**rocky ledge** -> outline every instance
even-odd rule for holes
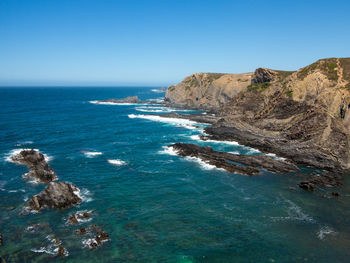
[[[252,175],[256,175],[260,173],[260,169],[265,170],[276,173],[285,173],[294,172],[299,170],[297,166],[290,162],[280,160],[276,160],[269,156],[263,155],[244,155],[234,154],[223,152],[214,151],[211,146],[202,147],[198,145],[192,144],[180,143],[176,143],[168,146],[171,147],[176,151],[178,155],[185,157],[187,156],[192,157],[196,157],[209,164],[224,169],[229,172],[234,173],[238,173],[251,176]]]
[[[43,154],[35,150],[31,149],[32,150],[23,150],[18,154],[12,157],[12,159],[14,162],[26,165],[30,170],[29,172],[25,174],[25,177],[31,177],[39,179],[41,183],[48,183],[56,179],[58,179],[57,178],[54,172],[49,166],[47,163]]]
[[[28,203],[28,207],[32,210],[38,211],[42,208],[52,208],[61,209],[68,208],[83,201],[79,196],[79,189],[74,185],[69,183],[59,182],[51,182],[43,191],[36,195],[32,196],[31,200]]]

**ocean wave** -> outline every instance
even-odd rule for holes
[[[93,101],[89,101],[89,103],[101,105],[111,105],[122,106],[139,105],[145,105],[147,104],[137,103],[130,103],[118,102],[120,103],[116,102],[108,102],[95,100]]]
[[[166,91],[163,89],[151,89],[152,92],[159,93],[163,93]]]
[[[225,144],[237,146],[240,145],[238,142],[232,141],[222,141],[209,139],[207,140],[202,140],[199,135],[193,135],[189,137],[193,140],[195,140],[203,142],[207,142],[216,143]]]
[[[162,150],[157,153],[162,154],[166,154],[174,156],[177,156],[178,154],[176,150],[172,147],[166,146],[162,146],[163,150]]]
[[[33,144],[33,141],[20,141],[16,143],[15,146],[18,146],[16,147],[30,144]]]
[[[205,161],[197,157],[196,157],[186,156],[188,157],[184,157],[184,159],[190,161],[198,163],[202,169],[209,170],[215,169],[225,171],[224,169],[216,167],[215,165],[212,165]],[[162,154],[166,154],[174,156],[176,156],[178,155],[178,151],[175,150],[174,147],[168,146],[162,146],[163,150],[162,150],[157,153]]]
[[[336,232],[331,228],[327,226],[322,226],[324,227],[321,227],[319,231],[317,233],[317,237],[322,240],[328,235],[334,235],[338,233]]]
[[[107,162],[113,165],[120,166],[125,165],[126,163],[126,162],[119,159],[110,159],[106,161],[109,161]]]
[[[45,238],[50,242],[45,242],[48,243],[47,246],[43,246],[38,249],[31,249],[32,252],[37,253],[44,253],[52,255],[57,255],[59,251],[59,246],[62,244],[60,240],[56,239],[54,235],[49,235]],[[68,251],[64,248],[64,255],[67,256],[69,255]]]
[[[178,127],[183,127],[189,129],[197,129],[199,128],[194,125],[198,125],[199,123],[190,120],[178,118],[174,118],[164,117],[156,115],[145,115],[139,114],[137,115],[133,114],[129,114],[128,117],[131,118],[138,118],[145,119],[153,121],[165,123],[177,126]]]
[[[284,202],[288,205],[286,209],[288,216],[276,217],[270,217],[275,221],[294,220],[307,222],[310,223],[316,223],[316,221],[310,216],[304,212],[303,211],[300,207],[290,200],[286,199],[284,199]]]
[[[88,151],[82,151],[83,154],[88,158],[94,158],[96,156],[104,154],[101,152]]]
[[[19,149],[14,149],[9,152],[10,153],[5,154],[5,161],[13,163],[19,163],[14,161],[13,162],[12,157],[13,157],[19,154],[21,151],[26,150],[33,150],[28,148],[17,148]],[[41,152],[39,149],[33,149],[34,151],[40,152],[44,155],[45,159],[46,162],[50,162],[53,158],[53,157]]]
[[[86,188],[78,189],[77,187],[77,190],[73,192],[76,195],[81,199],[82,199],[83,202],[89,202],[93,201],[91,192],[87,189]]]

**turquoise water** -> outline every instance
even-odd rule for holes
[[[297,189],[296,184],[303,179],[295,174],[279,175],[268,173],[254,177],[232,174],[206,166],[196,161],[169,154],[169,150],[163,147],[175,142],[189,142],[210,145],[215,149],[246,154],[260,154],[252,149],[237,145],[214,142],[198,142],[196,135],[201,133],[202,125],[181,122],[169,123],[146,119],[156,111],[167,111],[163,108],[134,105],[101,105],[88,103],[93,100],[122,97],[136,95],[143,99],[159,98],[165,94],[152,92],[150,88],[1,88],[0,93],[1,106],[0,111],[0,231],[3,236],[3,244],[0,248],[0,255],[8,262],[228,262],[349,262],[350,231],[349,182],[345,180],[345,187],[340,190],[341,198],[328,198],[332,189],[320,189],[313,194]],[[44,185],[28,182],[21,177],[29,169],[7,161],[11,151],[23,148],[37,148],[51,158],[49,163],[61,180],[76,184],[81,190],[85,202],[75,207],[63,211],[45,210],[35,214],[22,213],[27,199],[43,189]],[[84,237],[75,235],[73,230],[96,223],[110,234],[111,240],[95,250],[85,249],[83,243]],[[85,210],[93,210],[93,219],[78,226],[67,225],[66,220],[70,214]],[[51,255],[50,234],[56,234],[70,254],[64,258],[58,258]],[[43,230],[32,233],[26,227],[39,223],[48,224]]]

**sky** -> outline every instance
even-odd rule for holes
[[[0,86],[62,86],[66,85],[77,86],[143,86],[166,86],[179,82],[186,76],[196,72],[209,72],[232,73],[252,72],[259,67],[286,70],[294,70],[307,65],[321,58],[350,56],[350,1],[297,0],[293,1],[249,0],[126,0],[0,0]]]

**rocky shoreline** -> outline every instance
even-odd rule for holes
[[[207,120],[198,119],[197,121],[212,124],[204,129],[205,136],[200,136],[201,140],[233,141],[245,146],[252,147],[264,153],[273,153],[290,161],[295,164],[318,169],[317,176],[310,174],[308,180],[300,184],[301,188],[308,190],[315,189],[315,185],[326,186],[341,186],[343,176],[350,172],[350,110],[350,58],[331,58],[320,60],[297,71],[282,71],[259,68],[253,73],[241,74],[227,74],[197,73],[185,78],[181,83],[168,87],[164,102],[173,107],[180,105],[188,108],[206,110],[215,113],[215,118]],[[196,117],[179,116],[175,118],[187,118],[192,120]]]

